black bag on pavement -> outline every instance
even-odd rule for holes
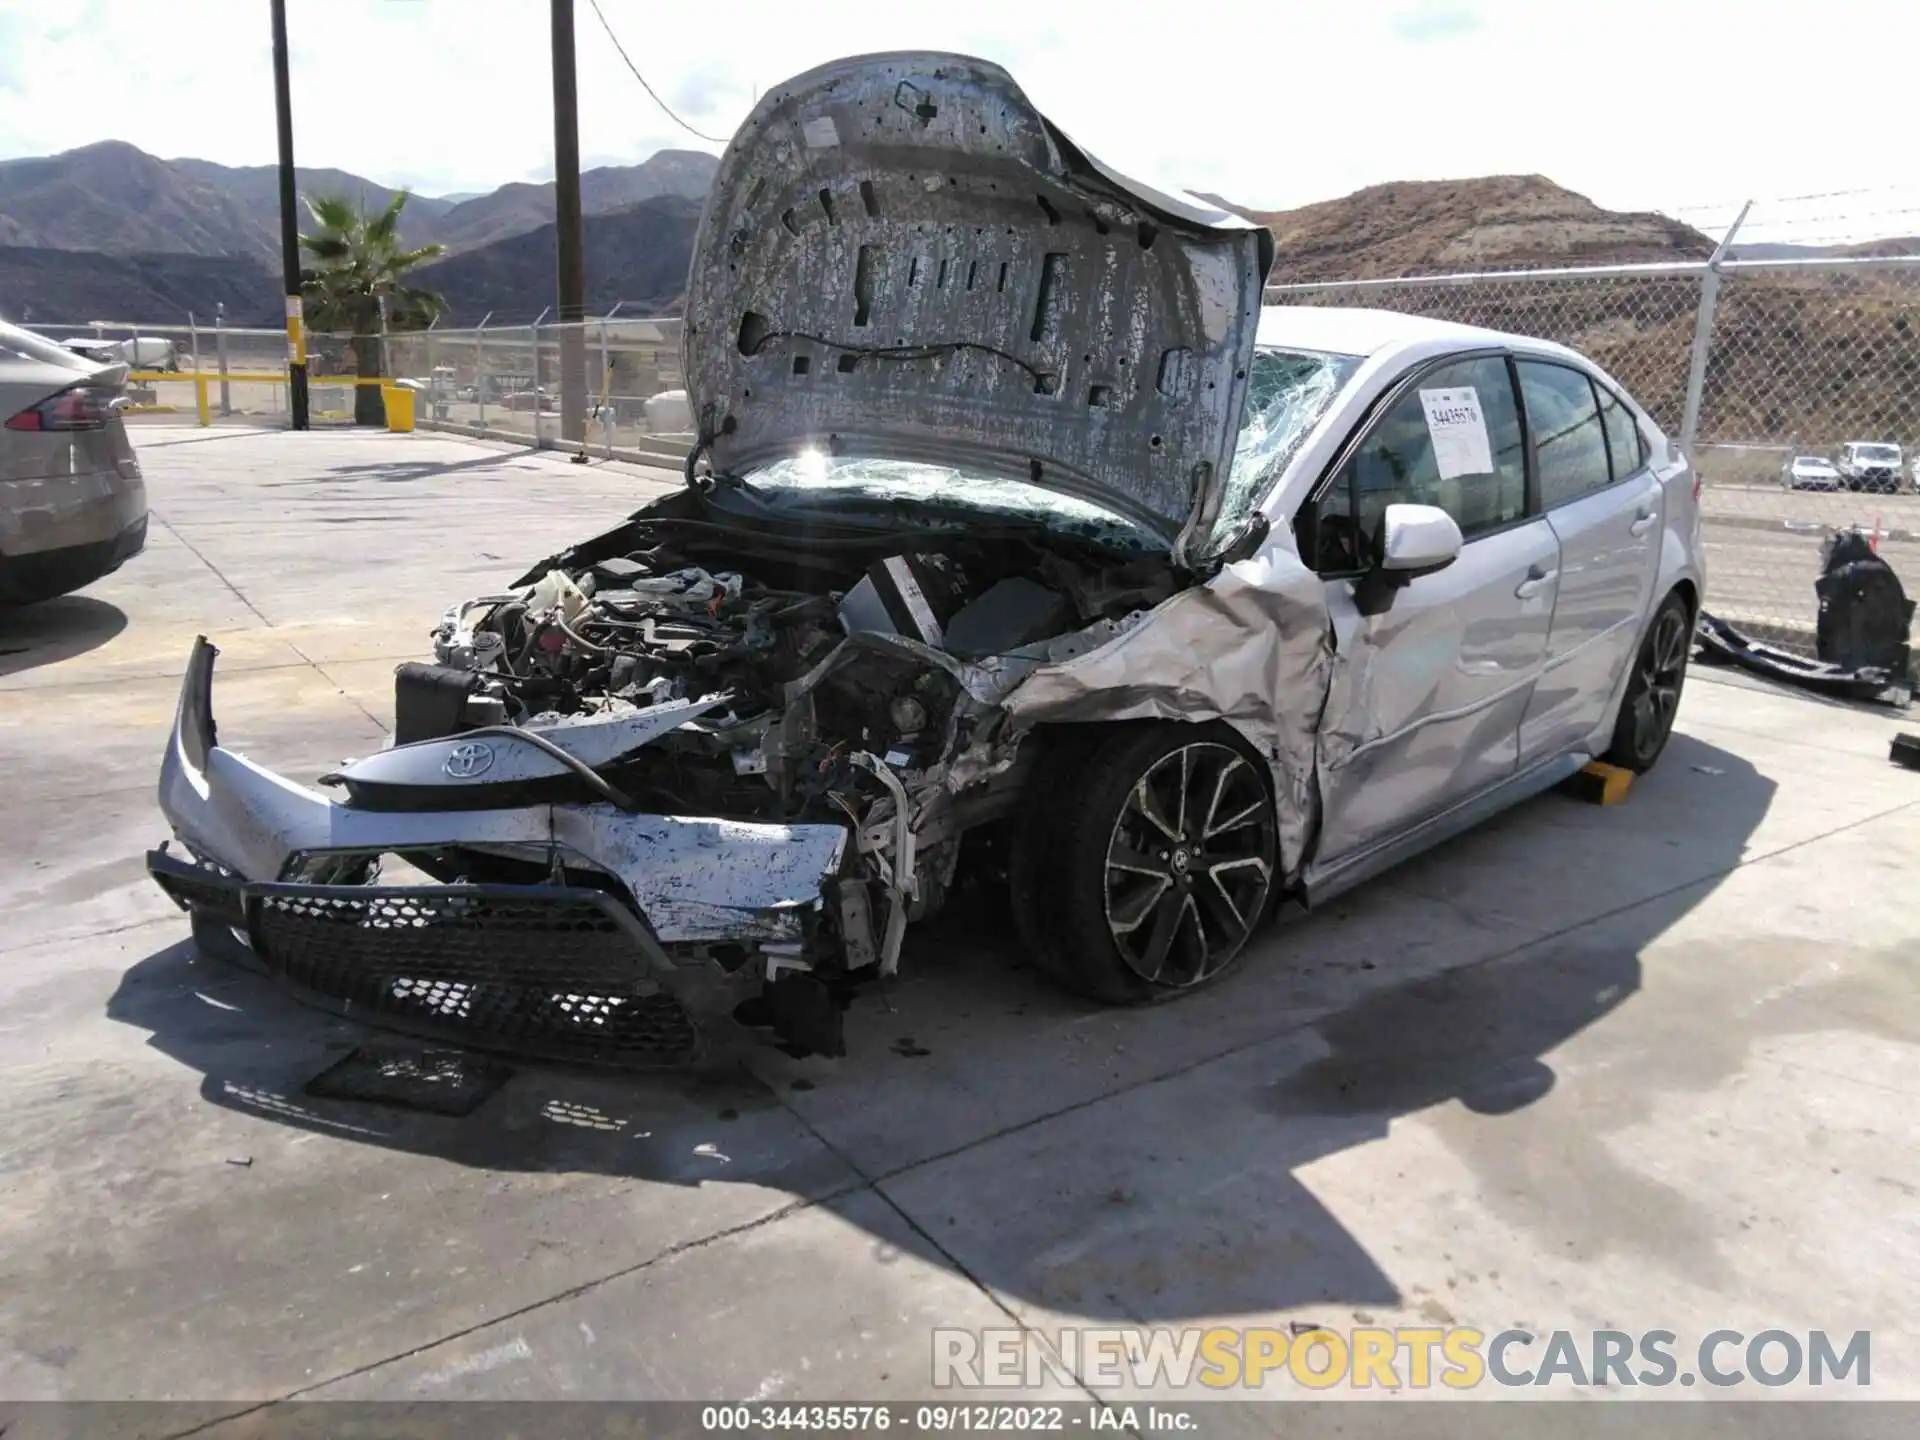
[[[1818,608],[1816,641],[1818,659],[1851,670],[1874,668],[1886,670],[1898,681],[1907,678],[1911,661],[1909,634],[1915,610],[1892,567],[1873,548],[1866,534],[1854,528],[1834,534],[1826,545],[1821,575],[1815,580]]]

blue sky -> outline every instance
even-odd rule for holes
[[[1108,0],[976,0],[942,8],[865,0],[806,5],[789,0],[599,0],[647,78],[701,131],[728,135],[758,89],[837,54],[896,48],[958,49],[1000,61],[1075,138],[1122,169],[1266,208],[1301,204],[1388,180],[1540,172],[1613,208],[1685,209],[1704,224],[1737,198],[1867,190],[1869,199],[1825,203],[1885,207],[1884,187],[1920,173],[1910,142],[1920,127],[1913,57],[1920,54],[1920,0],[1353,0],[1157,6]],[[551,175],[547,0],[289,0],[298,158],[436,194]],[[0,157],[47,153],[110,137],[158,154],[258,165],[275,159],[267,0],[0,0]],[[679,132],[649,101],[609,45],[586,0],[577,0],[582,149],[587,163],[631,162],[665,145],[717,149]],[[1920,214],[1881,227],[1920,231]]]

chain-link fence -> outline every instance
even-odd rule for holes
[[[128,363],[132,373],[124,415],[134,425],[149,417],[207,423],[284,427],[290,422],[286,382],[287,336],[284,330],[227,326],[217,316],[212,324],[148,325],[104,321],[82,324],[34,323],[31,328],[51,339],[104,360]]]
[[[1920,578],[1920,299],[1920,256],[1726,261],[1271,286],[1267,303],[1387,308],[1557,341],[1592,357],[1625,385],[1671,435],[1690,445],[1700,475],[1711,611],[1762,639],[1812,654],[1817,610],[1814,586],[1825,538],[1836,529],[1857,525],[1877,533],[1880,552],[1912,588]]]
[[[562,427],[562,354],[576,338],[584,355],[584,447],[590,454],[679,463],[694,440],[680,367],[680,320],[613,316],[568,325],[502,326],[461,329],[438,328],[389,336],[386,346],[391,375],[417,389],[416,423],[424,427],[572,449]]]
[[[1917,589],[1920,572],[1920,256],[1826,255],[1280,285],[1268,289],[1269,304],[1348,305],[1393,309],[1559,341],[1592,357],[1617,377],[1692,454],[1701,477],[1711,609],[1760,638],[1811,653],[1817,612],[1813,586],[1826,536],[1849,525],[1874,531],[1881,554]],[[309,335],[310,406],[314,424],[352,423],[356,382],[411,387],[419,427],[678,466],[694,440],[680,363],[680,321],[616,314],[571,325],[446,327],[375,337]],[[288,424],[284,332],[223,326],[96,325],[36,325],[55,339],[120,346],[135,370],[131,415],[168,414],[209,423]],[[576,338],[584,357],[582,441],[563,433],[561,358]]]

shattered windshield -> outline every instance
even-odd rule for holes
[[[1303,440],[1362,362],[1361,357],[1312,351],[1261,349],[1255,352],[1250,372],[1246,410],[1214,532],[1216,546],[1223,544],[1293,457]]]
[[[980,475],[926,462],[832,456],[810,449],[751,471],[747,479],[748,494],[770,507],[796,513],[829,509],[840,515],[864,513],[881,517],[909,513],[914,524],[978,524],[983,519],[1042,524],[1053,531],[1109,547],[1133,550],[1164,549],[1163,545],[1142,528],[1099,506],[1020,481]]]

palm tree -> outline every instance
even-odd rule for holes
[[[430,244],[407,250],[400,246],[396,225],[409,195],[402,190],[377,214],[369,215],[352,202],[340,196],[303,197],[317,230],[299,235],[299,245],[314,262],[300,276],[307,322],[316,330],[348,333],[359,377],[378,377],[381,373],[381,306],[385,305],[387,325],[394,329],[423,329],[447,309],[440,294],[405,284],[408,269],[444,254],[444,245]],[[355,386],[355,424],[384,425],[384,404],[378,385]]]

